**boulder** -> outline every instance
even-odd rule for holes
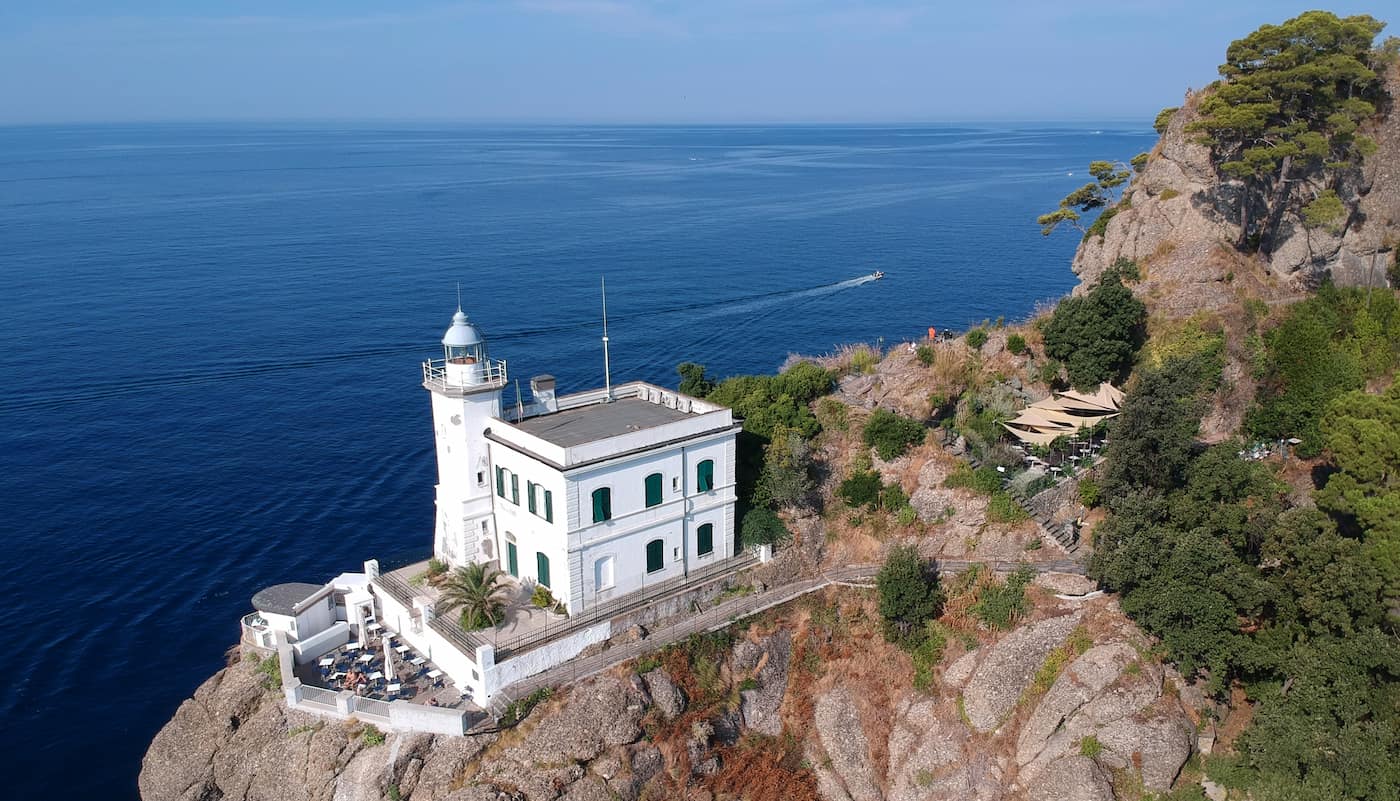
[[[1137,660],[1137,653],[1131,646],[1121,643],[1112,643],[1091,648],[1066,667],[1023,725],[1017,742],[1016,761],[1023,768],[1021,775],[1023,780],[1031,778],[1036,771],[1025,768],[1044,752],[1052,736],[1062,729],[1065,721],[1120,677],[1125,666]],[[1057,758],[1064,755],[1058,751],[1050,756]],[[1072,744],[1064,743],[1060,750]]]
[[[1193,730],[1180,715],[1159,714],[1142,720],[1132,717],[1125,717],[1101,727],[1096,735],[1105,749],[1100,759],[1116,768],[1138,768],[1145,789],[1158,793],[1168,792],[1191,752],[1193,745]]]
[[[748,641],[740,642],[735,651],[734,668],[739,672],[756,671],[757,688],[741,691],[740,711],[743,724],[747,729],[770,736],[781,735],[782,725],[779,713],[788,685],[788,673],[791,654],[791,633],[785,629],[781,629],[763,642],[759,656],[750,663],[747,657],[740,659],[739,648]]]
[[[1080,620],[1081,613],[1076,613],[1047,619],[1014,630],[992,646],[974,672],[963,691],[963,706],[970,725],[978,731],[986,733],[995,730],[1012,711],[1050,652],[1063,643]]]
[[[825,751],[838,786],[844,789],[844,797],[854,801],[882,801],[882,794],[870,758],[869,742],[862,725],[851,693],[842,685],[820,696],[816,702],[814,720],[820,742]],[[819,774],[819,786],[822,778]]]
[[[1027,793],[1027,801],[1114,801],[1115,797],[1110,782],[1102,769],[1090,758],[1078,755],[1061,758],[1050,765],[1039,780],[1031,784]]]
[[[1049,572],[1040,574],[1034,579],[1033,583],[1057,594],[1076,596],[1090,593],[1098,589],[1097,583],[1086,576],[1070,573]]]
[[[680,715],[686,707],[686,700],[684,692],[674,683],[666,672],[659,667],[641,676],[652,701],[665,719],[670,720]]]

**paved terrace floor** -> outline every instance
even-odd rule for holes
[[[765,592],[733,599],[677,621],[671,625],[652,630],[646,639],[614,646],[588,657],[574,660],[503,688],[494,695],[489,705],[493,715],[499,717],[506,705],[538,689],[570,683],[599,673],[607,669],[698,633],[720,629],[741,618],[748,617],[833,584],[864,583],[872,581],[882,565],[876,564],[859,564],[828,571],[821,576],[779,586]],[[973,565],[983,565],[996,572],[1012,572],[1025,563],[978,560],[964,561],[939,559],[936,563],[941,574],[961,573]],[[1030,563],[1037,573],[1057,572],[1085,574],[1083,563],[1069,559]]]
[[[310,662],[296,666],[295,674],[304,684],[338,692],[349,688],[346,678],[352,668],[367,677],[376,673],[382,674],[380,678],[366,681],[356,694],[363,697],[384,701],[400,701],[451,708],[479,710],[433,663],[405,644],[391,632],[385,632],[389,638],[392,664],[386,668],[383,638],[374,636],[365,647],[342,646]],[[399,684],[399,691],[391,693],[387,690],[390,684]],[[408,649],[402,653],[393,649],[401,645]],[[326,660],[332,661],[329,665],[320,664]],[[414,660],[422,660],[418,665],[413,664]]]
[[[547,638],[551,630],[568,624],[569,618],[535,606],[530,602],[534,590],[508,574],[503,574],[502,586],[506,589],[508,598],[503,622],[493,629],[477,630],[469,633],[470,637],[484,643],[494,644],[522,639]],[[424,560],[395,570],[388,573],[401,579],[411,587],[415,595],[429,597],[436,605],[441,594],[438,588],[426,580],[428,561]],[[456,622],[456,611],[443,616]]]

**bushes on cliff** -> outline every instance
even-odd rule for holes
[[[876,409],[866,422],[862,436],[864,444],[874,447],[881,458],[887,461],[899,457],[912,446],[921,443],[926,435],[926,429],[918,422],[885,409]]]
[[[1367,379],[1383,375],[1400,363],[1400,306],[1393,293],[1337,288],[1325,284],[1314,297],[1294,305],[1280,324],[1262,335],[1266,346],[1257,405],[1246,418],[1249,429],[1256,437],[1271,439],[1300,437],[1299,454],[1311,456],[1321,452],[1322,438],[1318,423],[1329,401],[1346,392],[1361,388]]]
[[[935,566],[921,557],[913,545],[901,545],[892,548],[876,577],[879,610],[882,620],[882,630],[887,640],[909,649],[917,648],[926,632],[926,623],[938,615],[942,607],[943,599]]]
[[[1046,356],[1064,363],[1071,383],[1079,388],[1091,388],[1104,381],[1122,381],[1145,337],[1146,307],[1123,284],[1118,269],[1108,269],[1084,296],[1065,298],[1042,327]]]

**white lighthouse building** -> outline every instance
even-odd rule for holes
[[[431,394],[437,461],[435,556],[453,566],[474,562],[492,563],[520,582],[543,585],[574,615],[593,606],[718,563],[735,555],[735,444],[740,427],[730,409],[640,381],[556,398],[552,376],[531,378],[531,403],[502,405],[502,391],[507,385],[506,362],[490,359],[484,336],[459,308],[443,338],[444,358],[423,363],[423,385]]]

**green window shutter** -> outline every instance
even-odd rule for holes
[[[646,548],[646,569],[647,573],[657,572],[663,569],[664,565],[664,542],[660,538],[647,543]]]
[[[511,478],[511,499],[514,504],[519,505],[519,486],[518,475],[512,473]]]
[[[537,513],[536,492],[536,485],[532,482],[527,482],[527,497],[528,511],[532,513]]]
[[[660,473],[655,473],[647,476],[645,480],[645,504],[647,508],[656,506],[662,503],[662,486],[663,478]]]
[[[546,489],[544,492],[544,516],[547,522],[553,523],[552,506],[552,492]]]
[[[710,554],[713,550],[713,525],[707,523],[699,527],[697,531],[697,551],[698,555],[705,555]]]
[[[504,498],[505,496],[504,469],[498,465],[496,468],[496,478],[497,492],[498,496]]]
[[[713,490],[713,478],[714,462],[711,460],[704,460],[699,463],[697,467],[697,492],[707,492]]]
[[[511,576],[518,578],[519,576],[518,555],[516,543],[507,542],[507,561],[508,571]]]
[[[549,560],[547,556],[537,551],[537,582],[546,588],[550,587]]]
[[[597,523],[611,519],[610,494],[610,488],[605,487],[594,490],[592,494],[593,508],[593,522]]]

